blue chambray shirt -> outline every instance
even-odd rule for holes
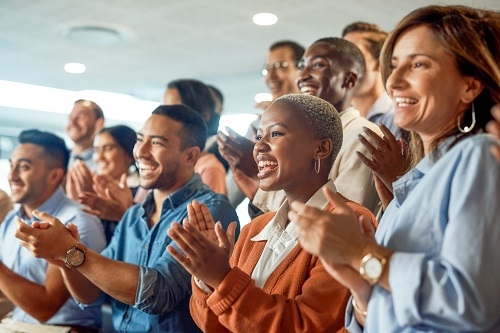
[[[439,149],[443,155],[434,165],[427,156],[412,170],[393,184],[395,197],[382,218],[376,237],[379,243],[396,251],[391,259],[389,277],[392,294],[378,285],[374,287],[367,309],[368,315],[364,330],[368,332],[500,332],[500,260],[498,256],[500,236],[500,165],[488,150],[495,141],[490,135],[482,134],[465,139],[444,154],[447,141]],[[352,316],[352,305],[348,306],[346,324],[353,333],[361,330]]]
[[[116,227],[115,232],[109,245],[101,254],[110,258],[134,264],[140,266],[139,283],[134,306],[129,306],[114,299],[110,299],[112,307],[112,318],[114,329],[123,332],[196,332],[200,331],[192,319],[189,310],[189,301],[191,293],[191,276],[166,250],[166,245],[176,245],[166,233],[172,222],[181,222],[187,215],[187,204],[194,199],[201,203],[206,204],[215,220],[220,221],[225,229],[233,221],[238,222],[238,218],[234,209],[225,196],[215,193],[209,189],[207,185],[203,184],[199,175],[195,174],[187,184],[172,194],[164,201],[160,221],[149,230],[148,223],[148,218],[155,208],[152,193],[146,199],[143,205],[136,205],[130,208]]]
[[[37,218],[28,219],[20,208],[14,208],[7,216],[0,226],[0,259],[9,269],[31,281],[43,285],[46,278],[46,272],[48,264],[46,260],[34,257],[28,250],[21,246],[19,241],[14,235],[17,228],[16,217],[20,217],[24,221],[31,225]],[[106,246],[106,242],[102,225],[99,218],[93,215],[83,212],[81,206],[65,196],[63,189],[59,187],[48,200],[36,209],[57,217],[63,223],[73,222],[77,226],[82,242],[88,247],[96,251],[101,251]],[[101,327],[101,307],[92,306],[84,310],[70,297],[53,317],[46,322],[46,324],[73,325],[92,327]],[[24,322],[33,323],[39,322],[20,308],[16,307],[13,313],[13,319]]]

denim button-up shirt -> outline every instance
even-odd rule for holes
[[[181,222],[187,215],[187,204],[194,199],[208,207],[215,221],[221,221],[225,229],[233,221],[238,221],[236,213],[226,197],[212,192],[201,180],[199,175],[195,174],[187,184],[172,194],[164,201],[159,222],[150,229],[148,221],[155,208],[155,204],[151,192],[142,205],[136,205],[130,208],[118,224],[109,246],[102,252],[104,256],[140,266],[139,281],[134,306],[129,306],[111,298],[113,326],[115,330],[126,332],[198,332],[199,330],[192,319],[189,310],[189,300],[191,293],[191,276],[166,250],[166,245],[176,245],[166,233],[172,222]]]

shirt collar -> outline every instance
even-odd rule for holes
[[[92,147],[85,150],[78,154],[72,154],[72,158],[73,160],[80,159],[80,160],[85,161],[92,159],[93,157],[94,148]]]
[[[200,174],[195,173],[186,184],[171,194],[166,198],[162,204],[162,213],[170,208],[172,210],[184,204],[193,196],[195,191],[203,184],[199,175]],[[150,216],[155,209],[155,205],[154,198],[153,194],[154,190],[147,195],[142,205],[145,211],[146,216]]]
[[[369,119],[373,116],[379,114],[384,114],[390,111],[393,107],[393,102],[391,98],[384,91],[377,99],[370,109],[366,117],[368,119]]]
[[[443,156],[446,152],[451,144],[455,139],[455,137],[449,137],[440,144],[438,146],[434,151],[426,156],[411,170],[406,174],[399,179],[394,182],[393,185],[394,196],[399,207],[406,199],[409,194],[415,187],[419,182],[436,162],[436,156]]]
[[[291,221],[285,229],[285,225],[288,219],[288,213],[290,210],[289,204],[287,200],[285,200],[278,210],[273,218],[257,235],[250,239],[252,241],[268,241],[275,232],[285,230],[292,238],[297,239],[298,237],[296,230],[294,221]],[[336,192],[335,186],[332,180],[330,180],[322,187],[307,201],[306,205],[312,207],[323,209],[328,204],[328,200],[323,193],[322,188],[326,186]]]
[[[360,113],[359,110],[358,110],[353,107],[347,107],[349,108],[343,110],[339,113],[343,129],[352,121],[357,118],[360,117]]]
[[[38,207],[35,209],[51,214],[52,210],[57,206],[59,202],[65,198],[64,190],[63,190],[62,186],[58,186],[58,187],[54,193],[43,203]],[[34,216],[30,219],[28,219],[23,205],[20,205],[19,209],[18,214],[25,222],[29,222],[30,225],[36,218]]]

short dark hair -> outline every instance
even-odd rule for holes
[[[104,128],[97,133],[99,134],[104,133],[108,133],[117,143],[125,152],[126,154],[134,160],[133,151],[136,141],[137,136],[135,131],[131,128],[127,126],[123,125],[115,125],[117,126],[108,127]]]
[[[102,118],[104,118],[104,114],[103,111],[100,106],[96,103],[90,100],[80,99],[79,99],[75,101],[74,104],[81,103],[85,103],[83,102],[90,104],[91,107],[95,114],[95,116],[96,120]]]
[[[378,61],[379,59],[382,48],[385,41],[387,39],[388,33],[375,24],[361,21],[357,21],[350,24],[345,27],[342,32],[342,37],[344,37],[349,33],[354,32],[365,33],[363,38],[367,43],[367,48],[370,53],[374,59]]]
[[[218,124],[212,124],[211,119],[217,115],[215,111],[216,105],[209,88],[201,81],[193,79],[180,79],[169,82],[167,85],[167,89],[175,89],[179,95],[182,103],[200,114],[203,118],[208,114],[207,127],[210,123],[209,135],[217,134]]]
[[[305,53],[305,48],[296,42],[295,41],[287,40],[283,40],[274,43],[270,46],[269,51],[273,51],[279,48],[288,48],[292,50],[292,57],[295,61],[296,63],[302,58],[304,53]]]
[[[69,160],[70,152],[66,146],[65,141],[61,138],[53,133],[41,131],[36,129],[32,129],[28,130],[25,130],[20,133],[18,137],[19,144],[27,144],[31,143],[42,147],[45,155],[50,162],[54,164],[63,169],[66,174]]]
[[[170,118],[182,124],[182,128],[179,133],[177,133],[181,141],[181,149],[185,149],[189,147],[198,146],[202,152],[204,149],[207,138],[207,128],[203,119],[200,114],[191,108],[185,105],[161,105],[152,112],[153,115],[162,115]]]
[[[357,72],[358,76],[357,84],[355,85],[359,86],[363,79],[365,74],[366,68],[364,57],[361,51],[357,46],[350,42],[341,38],[333,37],[328,37],[326,38],[322,38],[314,42],[313,44],[320,43],[327,43],[331,45],[337,52],[336,62],[337,61],[344,66],[345,66]]]

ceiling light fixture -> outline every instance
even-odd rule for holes
[[[66,63],[64,66],[64,70],[69,73],[76,74],[80,74],[85,72],[86,71],[86,67],[84,64],[80,63]]]
[[[264,101],[269,101],[269,102],[273,100],[273,98],[271,94],[269,93],[257,93],[254,97],[255,102],[257,103],[266,102]]]
[[[262,25],[264,26],[277,24],[278,18],[275,14],[269,13],[259,13],[253,16],[253,22],[257,25]]]

